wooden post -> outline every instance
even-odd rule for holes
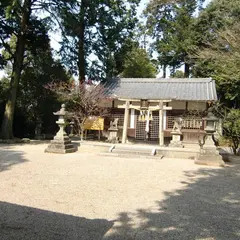
[[[123,131],[122,138],[122,143],[126,143],[127,135],[128,124],[129,114],[129,101],[127,100],[125,104],[125,108],[124,119]]]
[[[159,145],[162,146],[164,145],[164,139],[163,124],[163,101],[159,101]]]

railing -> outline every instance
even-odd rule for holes
[[[203,129],[203,121],[202,119],[198,117],[194,118],[186,117],[182,117],[183,121],[182,126],[183,129]],[[174,124],[174,122],[177,117],[175,116],[167,116],[167,129],[172,129]]]

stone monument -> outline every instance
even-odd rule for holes
[[[207,116],[202,120],[206,120],[206,125],[205,129],[204,129],[206,133],[203,138],[203,142],[202,143],[199,139],[200,151],[198,158],[195,161],[196,164],[208,165],[217,166],[224,166],[224,161],[222,160],[222,156],[220,155],[217,149],[213,140],[213,136],[216,130],[216,122],[218,121],[218,117],[217,119],[212,112],[213,109],[211,107],[208,109],[208,113]]]
[[[179,117],[175,119],[172,131],[171,130],[172,140],[170,142],[169,146],[172,147],[182,147],[180,148],[184,147],[181,140],[182,132],[181,132],[183,120],[183,119]]]
[[[112,120],[110,123],[110,128],[108,128],[109,134],[107,141],[108,142],[113,143],[117,143],[119,142],[118,133],[118,126],[117,126],[119,119],[117,118],[115,118],[113,122]]]
[[[52,153],[62,153],[60,154],[76,152],[77,150],[77,148],[71,141],[64,129],[65,125],[65,121],[64,118],[67,112],[65,110],[65,104],[63,104],[62,103],[61,108],[58,112],[52,114],[59,116],[59,119],[55,122],[58,124],[59,128],[59,130],[53,140],[51,140],[50,144],[45,150],[45,152]]]

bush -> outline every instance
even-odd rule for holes
[[[230,111],[228,112],[223,120],[223,132],[225,139],[229,140],[229,142],[233,150],[234,154],[237,154],[237,151],[239,147],[240,141],[240,110],[238,109],[230,109]]]

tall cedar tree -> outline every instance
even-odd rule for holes
[[[128,39],[132,37],[134,28],[137,21],[136,14],[136,8],[140,1],[138,0],[131,0],[127,1],[121,0],[80,0],[82,1],[77,1],[71,6],[67,5],[58,12],[59,19],[62,26],[62,30],[63,40],[60,52],[66,65],[70,68],[72,72],[78,75],[80,83],[84,82],[87,74],[89,78],[97,80],[114,76],[118,73],[116,62],[115,53],[119,51],[126,41]],[[96,60],[91,60],[94,55]]]
[[[175,70],[183,64],[185,68],[184,73],[185,73],[185,77],[189,77],[191,64],[192,64],[190,56],[192,51],[194,51],[195,45],[194,30],[193,26],[194,18],[194,14],[196,13],[197,9],[201,7],[203,1],[195,0],[182,0],[178,1],[172,0],[151,0],[148,4],[144,12],[147,19],[147,28],[149,29],[148,33],[154,40],[153,44],[154,48],[158,53],[159,64],[163,67],[163,74],[166,78],[166,68],[167,66],[171,67],[172,73],[174,75]]]

